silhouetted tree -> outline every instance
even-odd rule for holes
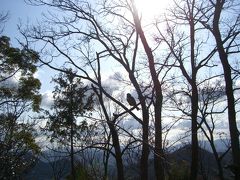
[[[71,174],[73,179],[76,179],[76,173],[74,167],[75,167],[74,162],[74,148],[77,144],[78,137],[80,137],[82,133],[86,130],[88,125],[86,121],[82,119],[83,120],[78,120],[82,115],[89,113],[93,110],[93,95],[90,91],[89,88],[82,83],[80,78],[75,77],[75,73],[71,70],[67,70],[66,74],[60,73],[58,77],[52,80],[57,84],[53,92],[54,104],[52,108],[53,113],[49,112],[49,119],[46,125],[46,129],[51,132],[52,132],[51,136],[52,140],[56,140],[66,145],[70,145],[71,169]]]
[[[94,145],[113,155],[116,161],[118,179],[125,179],[123,157],[128,148],[133,144],[141,148],[140,164],[140,179],[149,179],[148,167],[150,148],[154,150],[154,159],[156,178],[160,179],[165,177],[164,169],[163,132],[162,121],[163,103],[165,92],[171,90],[171,99],[177,111],[183,114],[181,118],[191,119],[192,158],[191,171],[191,179],[196,179],[198,174],[198,131],[200,127],[198,114],[199,110],[199,85],[211,77],[201,76],[201,72],[217,66],[213,60],[217,48],[211,44],[207,36],[203,36],[205,33],[209,35],[207,30],[201,26],[201,21],[205,18],[201,15],[202,9],[197,7],[205,7],[204,2],[196,1],[183,1],[175,2],[175,8],[167,18],[165,33],[159,32],[155,39],[156,47],[153,47],[149,32],[145,31],[144,24],[133,0],[109,1],[105,0],[97,5],[88,1],[62,1],[28,0],[35,5],[45,5],[57,10],[57,15],[48,14],[44,23],[28,28],[23,33],[28,40],[43,43],[41,62],[54,70],[68,73],[62,65],[79,70],[74,76],[87,80],[96,95],[103,116],[94,120],[104,122],[107,126],[105,141]],[[118,90],[113,93],[104,83],[106,70],[106,65],[114,69],[118,67],[123,75],[117,83],[111,83],[112,86],[117,86]],[[139,132],[131,136],[129,132],[123,124],[118,123],[122,117],[131,119],[140,126]],[[134,107],[129,108],[126,98],[121,99],[119,91],[126,97],[126,93],[131,93],[136,102],[141,111],[136,112]],[[124,133],[129,135],[127,143],[121,142]],[[111,101],[111,107],[106,106],[105,99]],[[185,102],[176,98],[177,95],[187,99]],[[116,107],[117,111],[110,112]],[[164,49],[158,48],[160,44]],[[169,86],[168,82],[174,82]],[[137,96],[133,95],[135,91]],[[122,148],[123,144],[127,146]]]
[[[182,112],[184,116],[190,117],[191,123],[191,135],[192,151],[191,170],[190,179],[196,179],[198,174],[198,128],[199,130],[198,121],[199,97],[198,86],[207,79],[205,77],[200,75],[200,72],[203,68],[205,71],[209,68],[215,66],[212,62],[212,58],[216,51],[215,47],[206,49],[204,55],[200,55],[198,52],[202,50],[209,45],[207,43],[207,38],[200,37],[200,34],[206,32],[206,30],[199,28],[200,24],[199,21],[201,21],[203,17],[199,16],[200,10],[196,8],[197,5],[201,6],[202,2],[198,2],[193,0],[194,1],[174,1],[173,9],[170,9],[166,16],[166,31],[164,32],[159,30],[160,37],[155,39],[158,41],[164,41],[169,48],[177,62],[174,66],[180,71],[185,80],[180,79],[182,78],[178,73],[174,73],[175,78],[172,82],[177,85],[174,87],[173,85],[172,91],[169,96],[173,101],[177,109]],[[178,81],[182,80],[184,83],[179,85]],[[184,88],[186,85],[186,89]]]
[[[224,87],[222,84],[221,80],[218,80],[217,77],[216,77],[207,81],[202,85],[203,88],[199,87],[199,97],[200,101],[199,106],[199,118],[202,120],[199,122],[199,126],[205,137],[209,143],[216,161],[218,168],[218,174],[219,178],[223,180],[224,178],[224,174],[222,161],[225,155],[229,152],[230,148],[230,147],[226,146],[226,150],[220,153],[219,153],[215,143],[215,141],[218,137],[219,139],[218,134],[224,133],[223,132],[219,132],[217,128],[221,122],[221,118],[218,117],[223,116],[224,116],[227,109],[227,105],[225,106],[223,105],[219,106],[220,103],[226,102],[226,99],[224,91]]]
[[[228,110],[228,115],[229,127],[231,142],[233,161],[235,169],[234,174],[235,172],[235,179],[240,179],[240,168],[239,164],[240,160],[240,154],[239,133],[236,120],[236,113],[234,93],[234,82],[232,76],[232,71],[234,71],[230,61],[233,55],[239,53],[239,43],[238,39],[240,31],[239,30],[239,11],[240,7],[238,1],[218,0],[213,1],[209,0],[210,1],[206,1],[205,8],[201,12],[204,18],[202,22],[203,26],[210,31],[214,38],[219,56],[222,66],[224,75],[225,83],[225,90],[227,98]],[[228,17],[225,20],[224,17],[226,12]],[[228,28],[222,28],[223,23]]]
[[[47,150],[42,152],[41,155],[42,158],[46,161],[47,161],[50,166],[52,170],[52,178],[55,180],[59,180],[64,177],[64,174],[66,177],[66,173],[68,168],[67,166],[69,161],[68,157],[64,151],[65,151],[65,149],[61,149],[62,145],[57,143],[56,145],[52,144],[51,145]]]
[[[4,23],[8,20],[9,16],[9,15],[8,11],[7,13],[1,12],[0,15],[0,34],[2,34],[4,29]]]
[[[23,115],[30,111],[38,111],[40,106],[41,98],[39,91],[41,85],[38,79],[34,78],[34,74],[36,71],[36,64],[38,60],[38,55],[36,52],[26,48],[27,47],[19,48],[15,48],[10,45],[10,39],[5,36],[1,36],[0,39],[0,120],[0,143],[1,147],[0,154],[0,179],[18,178],[21,177],[24,171],[31,167],[40,151],[40,149],[35,141],[34,127],[32,123],[27,123],[28,119]]]

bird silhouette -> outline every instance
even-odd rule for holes
[[[134,97],[132,97],[130,93],[127,93],[127,102],[128,102],[130,106],[135,106],[138,111],[140,109],[138,108],[135,100]]]

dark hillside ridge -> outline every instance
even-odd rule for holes
[[[177,167],[178,170],[182,170],[179,168],[184,168],[189,169],[191,160],[191,145],[186,145],[166,155],[166,164],[168,173],[172,172],[174,167]],[[202,161],[199,161],[200,166],[199,175],[200,177],[203,174],[211,179],[217,179],[217,165],[214,157],[212,153],[204,149],[199,148],[199,159]],[[36,180],[49,180],[53,179],[53,171],[49,163],[43,161],[39,159],[38,161],[31,171],[27,173],[24,177],[24,179],[29,180],[35,179]],[[125,164],[125,172],[127,179],[136,179],[140,178],[138,175],[139,167],[136,165],[130,164],[132,165]],[[61,164],[65,166],[64,170],[61,172],[64,179],[70,172],[70,160],[57,160],[58,168],[62,168]],[[110,157],[109,166],[109,179],[115,179],[116,175],[116,167],[115,162],[113,157]],[[148,163],[149,165],[149,179],[154,180],[155,179],[154,174],[154,164],[153,158],[150,158]],[[223,167],[227,166],[231,164],[231,152],[229,152],[223,160]],[[233,179],[232,174],[230,170],[225,168],[224,171],[227,180]],[[102,153],[99,152],[98,157],[102,156]],[[55,170],[60,172],[60,169]],[[153,157],[152,155],[149,157]]]

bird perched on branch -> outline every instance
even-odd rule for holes
[[[134,97],[132,97],[130,93],[127,93],[127,102],[130,104],[128,105],[135,106],[138,111],[140,109],[138,108],[135,100]]]

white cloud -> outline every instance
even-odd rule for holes
[[[10,75],[6,75],[5,77],[10,76],[12,77],[7,78],[6,80],[1,82],[0,86],[3,87],[13,88],[17,88],[18,87],[18,83],[21,76],[21,74],[22,73],[18,72],[12,76],[11,75],[10,73]]]
[[[127,119],[122,122],[123,127],[126,129],[136,129],[140,128],[140,126],[139,121],[138,123],[135,119],[129,118],[131,119]]]
[[[42,106],[46,108],[50,108],[53,104],[53,95],[51,91],[46,91],[46,92],[42,94],[42,99],[41,106]]]
[[[111,75],[107,78],[104,80],[102,84],[105,89],[108,93],[112,95],[112,94],[120,89],[120,82],[113,78],[115,76],[113,75],[115,74]]]

